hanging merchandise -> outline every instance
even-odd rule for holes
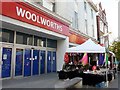
[[[81,61],[84,67],[87,63],[88,65],[88,57],[87,53],[85,53],[82,59],[81,60]]]
[[[108,54],[106,52],[105,55],[104,61],[106,66],[108,65]]]
[[[69,63],[69,58],[68,53],[65,53],[64,57],[64,61],[66,64]]]
[[[98,59],[98,65],[103,65],[104,61],[104,54],[102,53],[100,54],[99,55],[99,59],[98,57],[99,61]]]

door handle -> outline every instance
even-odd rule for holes
[[[3,65],[3,61],[0,61],[0,65]]]
[[[35,60],[35,58],[31,58],[28,60]]]

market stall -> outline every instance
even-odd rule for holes
[[[62,68],[64,69],[58,72],[59,74],[59,79],[62,79],[60,78],[64,79],[68,78],[70,79],[76,77],[82,77],[83,79],[83,84],[88,85],[92,85],[90,84],[94,85],[103,81],[105,81],[109,79],[110,81],[110,77],[108,77],[108,75],[105,70],[104,74],[101,70],[100,72],[99,66],[98,69],[96,66],[95,71],[94,71],[92,67],[91,68],[89,62],[88,64],[89,60],[88,53],[94,53],[92,54],[96,53],[94,54],[99,53],[106,53],[106,48],[101,46],[90,39],[88,40],[84,43],[75,47],[69,48],[68,48],[66,52],[66,56],[68,57],[67,61],[64,66],[66,66],[66,68]],[[92,83],[87,83],[87,81],[89,81]],[[72,60],[69,59],[72,57]],[[96,71],[99,70],[99,73]],[[97,80],[96,82],[93,80]],[[76,60],[77,64],[75,62]],[[64,75],[65,77],[65,78],[63,77]],[[75,58],[78,57],[80,58]],[[92,80],[89,79],[91,78]],[[107,79],[106,77],[107,75]],[[90,70],[92,71],[89,71]],[[89,73],[86,73],[87,72]],[[87,78],[88,77],[90,78]]]

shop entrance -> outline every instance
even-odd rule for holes
[[[39,50],[35,50],[31,49],[33,50],[29,49],[25,49],[24,60],[24,76],[38,75],[39,73]]]
[[[47,51],[47,73],[54,72],[56,72],[56,51]]]
[[[5,78],[11,77],[11,66],[12,52],[12,48],[3,47],[2,50],[2,76],[0,77]]]
[[[15,76],[25,76],[23,77],[29,76],[43,74],[45,73],[45,55],[46,57],[45,52],[46,54],[45,50],[35,49],[28,48],[26,49],[27,48],[19,49],[21,48],[16,48],[16,52],[15,63]]]

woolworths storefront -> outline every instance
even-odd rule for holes
[[[58,71],[61,69],[64,62],[63,60],[65,51],[69,45],[69,41],[68,37],[69,31],[68,22],[64,20],[62,18],[57,15],[53,14],[43,10],[43,6],[41,9],[34,6],[28,3],[20,2],[2,2],[2,12],[0,12],[0,21],[2,22],[2,26],[0,29],[0,64],[1,70],[0,70],[2,79],[3,78],[26,77],[29,76],[40,75],[45,73],[49,73]]]

